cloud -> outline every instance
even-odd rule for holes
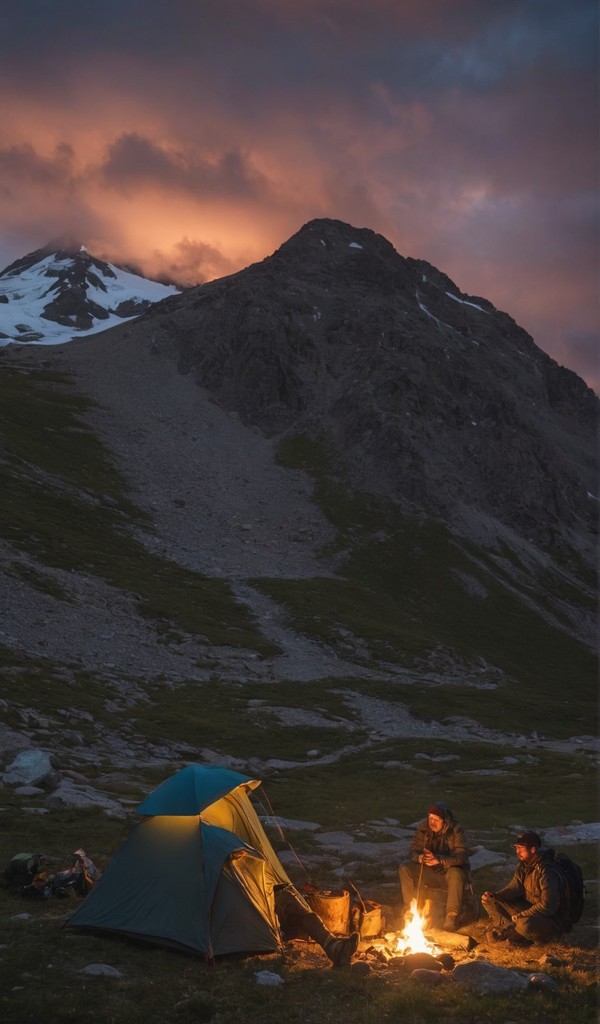
[[[188,148],[187,152],[156,144],[152,140],[132,131],[121,136],[107,147],[107,156],[98,173],[106,185],[127,191],[146,186],[164,189],[178,189],[204,198],[214,196],[227,196],[233,200],[242,199],[246,200],[259,198],[267,193],[269,187],[265,177],[252,168],[249,159],[233,149],[209,159],[205,158]]]
[[[143,266],[145,272],[179,277],[187,283],[227,274],[269,254],[311,217],[330,216],[380,231],[404,254],[427,259],[451,276],[463,290],[488,297],[525,326],[543,348],[589,373],[589,340],[596,328],[597,232],[597,6],[593,0],[382,0],[171,0],[106,0],[101,4],[29,0],[0,17],[5,50],[0,76],[5,101],[0,159],[0,216],[6,263],[63,232],[76,234],[106,257]]]
[[[21,186],[25,183],[28,184],[66,188],[70,186],[72,179],[73,148],[68,144],[63,142],[56,146],[53,154],[48,157],[43,156],[29,143],[9,146],[0,150],[0,171],[6,187],[10,192],[12,186]]]
[[[240,268],[222,252],[216,248],[203,242],[184,237],[174,245],[169,255],[156,251],[152,256],[153,273],[157,276],[186,285],[194,285],[229,275]]]

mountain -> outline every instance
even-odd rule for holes
[[[148,280],[141,275],[93,257],[82,243],[64,236],[14,262],[0,272],[0,346],[15,341],[22,343],[55,344],[67,341],[72,337],[106,329],[119,322],[137,317],[153,303],[179,292],[177,287]]]
[[[132,338],[149,338],[171,356],[181,373],[189,374],[222,406],[270,436],[302,432],[327,439],[339,473],[354,487],[396,502],[404,511],[436,516],[475,540],[510,534],[549,553],[576,554],[592,565],[597,513],[597,397],[575,373],[556,364],[511,317],[482,297],[465,295],[443,272],[421,260],[401,257],[384,237],[331,219],[309,222],[270,257],[230,277],[199,286],[154,307],[132,327]]]

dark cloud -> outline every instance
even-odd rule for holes
[[[72,181],[72,173],[73,151],[70,145],[62,143],[55,147],[53,154],[49,157],[42,156],[29,142],[0,149],[0,174],[6,186],[10,191],[10,182],[20,186],[24,182],[47,186],[57,186],[68,187]]]
[[[154,255],[154,264],[158,273],[163,277],[180,284],[194,285],[226,276],[240,268],[216,247],[203,242],[182,238],[174,247],[169,255],[157,251]]]
[[[178,189],[200,196],[226,196],[232,199],[255,199],[268,193],[268,186],[265,178],[252,169],[239,151],[231,150],[218,156],[212,160],[203,160],[189,151],[185,153],[160,147],[149,139],[136,133],[127,133],[108,146],[107,157],[99,171],[103,181],[110,186],[126,191],[143,186]]]

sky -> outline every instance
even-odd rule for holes
[[[598,279],[599,266],[598,7],[594,0],[172,0],[23,0],[0,7],[0,81],[4,100],[0,124],[0,268],[65,233],[80,239],[96,255],[191,285],[227,275],[269,255],[313,217],[333,217],[383,234],[403,256],[427,260],[448,275],[464,293],[484,297],[514,317],[557,362],[574,370],[600,393]]]

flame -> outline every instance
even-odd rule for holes
[[[412,901],[406,915],[403,932],[397,937],[396,952],[403,954],[421,952],[434,953],[436,949],[435,945],[427,940],[423,930],[426,925],[426,918],[419,912],[416,899]]]

